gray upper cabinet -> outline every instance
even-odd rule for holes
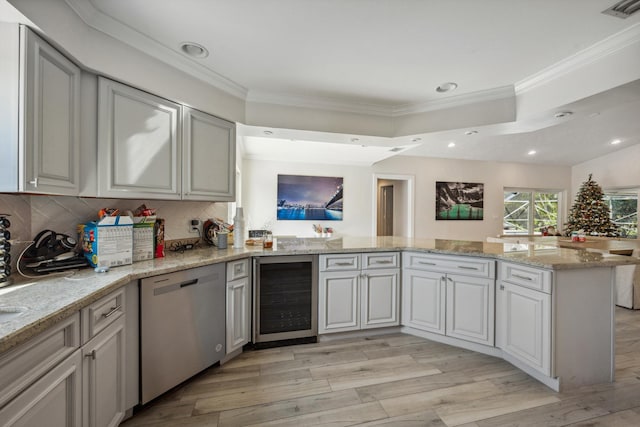
[[[198,200],[233,201],[235,197],[235,124],[187,107],[183,107],[183,130],[184,158],[183,177],[183,199]]]
[[[98,186],[97,197],[137,198],[175,200],[182,199],[208,201],[233,201],[235,197],[235,124],[123,84],[101,77],[98,86]]]
[[[14,24],[0,23],[0,37],[3,41],[0,47],[0,57],[3,63],[0,69],[0,96],[2,103],[0,122],[2,133],[0,140],[0,192],[25,192],[66,195],[77,195],[79,190],[80,78],[81,69],[28,28]]]
[[[99,78],[98,109],[98,197],[180,199],[181,134],[178,129],[181,105],[120,83],[104,78]]]

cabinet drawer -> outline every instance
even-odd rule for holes
[[[227,263],[227,279],[226,277],[227,282],[242,278],[247,277],[249,273],[249,262],[248,258],[243,260],[240,260]]]
[[[360,254],[332,254],[330,255],[322,255],[319,257],[320,263],[320,271],[335,271],[356,270],[360,270]]]
[[[82,344],[84,344],[124,314],[125,310],[124,299],[125,301],[125,287],[122,287],[85,308],[81,310],[82,332]]]
[[[548,270],[505,262],[501,262],[501,266],[500,279],[503,281],[548,293],[552,293],[551,288],[552,272]]]
[[[466,257],[443,255],[437,255],[407,252],[403,254],[403,267],[411,269],[452,273],[470,276],[490,278],[495,278],[495,261],[476,257]]]
[[[72,353],[79,347],[80,335],[80,321],[78,312],[71,317],[57,324],[23,344],[11,350],[0,356],[0,400],[0,408],[6,403]]]
[[[399,267],[399,254],[396,252],[381,252],[377,253],[366,253],[362,254],[362,269],[374,269],[391,268],[395,268]]]

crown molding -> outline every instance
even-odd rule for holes
[[[634,44],[640,43],[640,23],[635,24],[584,49],[520,81],[515,83],[515,93],[519,95],[526,92],[546,84],[558,78],[577,71],[581,68],[594,62],[599,61],[621,50]]]
[[[371,104],[351,102],[325,97],[315,97],[291,94],[275,93],[266,91],[250,90],[245,101],[249,102],[305,108],[320,109],[348,113],[365,114],[383,116],[388,117],[392,115],[393,107],[379,104]]]
[[[312,97],[289,94],[283,94],[260,91],[250,90],[247,97],[247,102],[251,102],[307,108],[313,108],[350,113],[376,115],[387,117],[396,117],[413,114],[452,108],[471,104],[515,97],[513,85],[500,87],[466,94],[451,96],[446,98],[393,106],[388,106],[377,104],[368,104],[349,102],[328,98]]]
[[[64,0],[71,9],[89,26],[99,31],[155,58],[203,81],[231,95],[245,100],[248,92],[247,88],[203,66],[194,60],[183,55],[164,45],[156,40],[144,35],[119,21],[105,14],[89,0]]]
[[[458,95],[455,95],[444,98],[415,103],[401,105],[393,108],[392,115],[396,117],[411,114],[421,113],[463,106],[482,102],[486,102],[515,97],[514,87],[511,85]]]

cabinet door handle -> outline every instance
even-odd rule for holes
[[[533,278],[526,276],[524,276],[516,274],[512,274],[513,277],[518,278],[524,280],[533,281]]]
[[[452,278],[447,276],[447,280],[453,282],[453,279]]]
[[[102,316],[105,319],[111,316],[117,312],[121,309],[121,306],[119,305],[116,306],[111,308],[109,312],[107,313],[103,313]]]
[[[96,358],[96,351],[95,349],[90,352],[91,353],[85,354],[85,358],[91,358],[93,360],[97,359]]]
[[[468,270],[476,270],[477,272],[478,268],[476,267],[462,266],[458,266],[458,268]]]
[[[499,289],[502,290],[504,290],[504,285],[500,285]]]
[[[33,180],[29,181],[29,185],[30,184],[37,188],[38,186],[38,177],[35,177]]]

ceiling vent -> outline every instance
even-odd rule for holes
[[[624,19],[632,15],[640,10],[640,0],[624,0],[619,2],[602,12],[602,13]]]

